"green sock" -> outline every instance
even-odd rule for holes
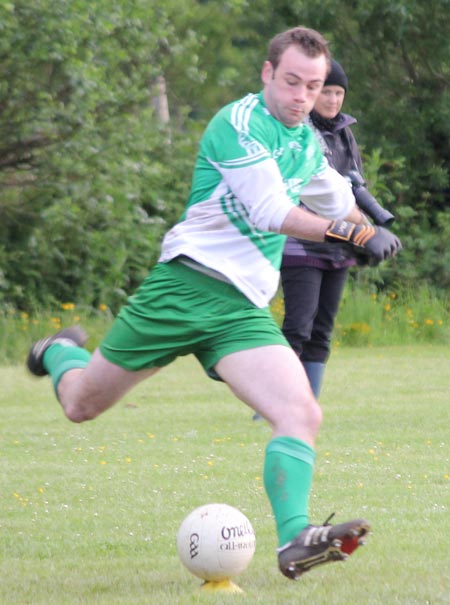
[[[291,540],[305,527],[309,524],[309,495],[312,482],[315,452],[308,444],[295,438],[287,437],[276,437],[267,444],[264,468],[264,483],[266,491],[272,506],[278,534],[279,546],[282,546]]]
[[[43,363],[44,367],[50,374],[55,391],[64,373],[72,369],[80,368],[84,368],[89,361],[91,355],[86,349],[75,346],[66,346],[56,343],[48,347],[44,354]]]

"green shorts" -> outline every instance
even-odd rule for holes
[[[122,308],[108,333],[100,345],[100,351],[106,359],[125,369],[134,371],[168,365],[179,356],[194,354],[211,377],[218,378],[213,369],[216,363],[226,355],[242,350],[277,344],[290,346],[272,316],[269,308],[258,309],[239,291],[232,285],[204,274],[175,260],[169,263],[157,264],[135,294],[129,298],[127,305]]]

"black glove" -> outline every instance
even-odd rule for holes
[[[402,245],[398,237],[386,229],[378,226],[356,224],[342,220],[334,220],[325,233],[325,241],[334,242],[345,242],[352,246],[358,257],[359,264],[368,264],[371,266],[377,266],[381,261],[393,256],[402,249]]]

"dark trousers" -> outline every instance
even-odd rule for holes
[[[281,278],[284,296],[285,314],[282,329],[285,336],[302,361],[311,361],[325,363],[329,357],[331,340],[335,320],[339,307],[348,273],[348,268],[325,270],[317,268],[300,266],[281,268]]]

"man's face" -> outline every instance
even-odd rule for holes
[[[321,116],[328,119],[332,119],[340,112],[345,96],[345,89],[337,85],[328,85],[323,87],[316,101],[314,108]]]
[[[327,61],[324,55],[313,58],[307,56],[295,46],[289,46],[281,57],[278,67],[274,70],[272,65],[268,60],[264,63],[261,76],[264,84],[264,99],[268,109],[273,116],[288,127],[294,127],[300,124],[313,108],[327,75]]]

